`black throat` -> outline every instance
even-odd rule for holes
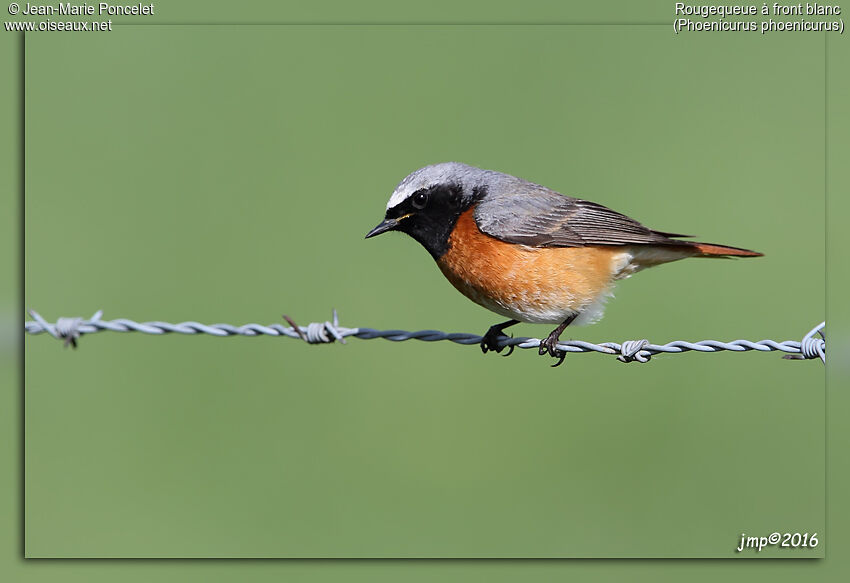
[[[487,193],[484,189],[476,187],[469,193],[465,193],[460,185],[448,184],[435,186],[418,192],[414,194],[425,194],[427,202],[424,208],[416,208],[414,204],[415,198],[411,196],[400,204],[387,211],[387,218],[396,218],[409,214],[407,218],[402,219],[397,230],[405,232],[422,245],[436,261],[450,249],[449,239],[461,214],[469,209]]]

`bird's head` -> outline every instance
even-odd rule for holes
[[[420,243],[435,259],[441,257],[448,249],[450,234],[461,214],[487,194],[488,174],[499,174],[455,162],[447,162],[424,167],[410,174],[399,183],[388,201],[384,220],[367,234],[368,238],[390,231],[404,232]]]

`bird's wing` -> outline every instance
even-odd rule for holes
[[[533,188],[522,188],[523,194],[503,193],[490,193],[477,204],[474,211],[474,219],[481,231],[503,241],[537,247],[578,247],[588,245],[681,244],[686,242],[673,240],[669,237],[683,237],[687,235],[653,231],[631,218],[596,203],[566,196],[537,185],[528,185]]]

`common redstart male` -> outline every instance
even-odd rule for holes
[[[366,239],[393,230],[404,232],[420,243],[436,261],[446,278],[469,299],[510,320],[491,326],[481,341],[482,352],[503,350],[504,329],[520,322],[558,324],[540,344],[539,354],[548,354],[563,361],[564,352],[556,348],[561,334],[570,323],[592,323],[601,317],[605,300],[610,296],[613,283],[645,268],[689,257],[755,257],[763,254],[735,247],[681,240],[685,235],[652,230],[631,218],[596,203],[567,196],[517,177],[456,162],[448,162],[423,167],[401,180],[390,198],[384,220],[366,235]]]

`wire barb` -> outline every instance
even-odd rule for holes
[[[825,365],[825,351],[826,347],[824,330],[825,326],[825,322],[823,322],[811,330],[805,335],[800,344],[800,354],[787,354],[783,358],[796,360],[820,358]],[[815,338],[815,334],[820,335],[820,338]]]
[[[340,331],[339,327],[337,310],[333,309],[333,322],[327,321],[320,323],[315,322],[311,323],[305,328],[299,326],[287,315],[282,316],[290,325],[293,331],[304,341],[310,344],[331,343],[338,341],[343,344],[346,344],[345,338]]]
[[[405,331],[401,330],[379,330],[368,328],[349,328],[340,326],[337,311],[333,310],[332,321],[310,323],[306,327],[298,326],[289,316],[282,316],[290,326],[286,327],[279,324],[261,325],[252,323],[239,326],[224,324],[207,325],[191,321],[174,324],[156,321],[140,323],[125,319],[104,321],[100,309],[88,321],[81,318],[59,318],[55,324],[48,323],[35,310],[29,310],[32,320],[25,322],[25,332],[34,335],[45,332],[75,348],[83,335],[104,331],[125,332],[138,332],[155,335],[174,333],[191,335],[206,334],[217,336],[282,336],[299,339],[310,344],[328,344],[338,341],[344,344],[347,337],[354,337],[365,340],[379,338],[394,342],[417,340],[425,342],[448,341],[463,345],[480,345],[483,336],[467,333],[448,333],[436,330]],[[661,345],[651,344],[647,339],[626,341],[622,343],[608,342],[597,344],[578,340],[560,341],[556,348],[567,353],[580,353],[595,352],[616,356],[618,361],[646,363],[656,354],[677,354],[692,351],[710,353],[725,351],[741,352],[754,351],[766,352],[777,351],[786,353],[785,359],[820,359],[824,364],[826,349],[824,321],[807,333],[801,341],[776,341],[767,339],[756,342],[745,340],[722,341],[706,340],[691,342],[678,340]],[[541,339],[522,337],[505,337],[500,340],[500,347],[529,349],[540,347]]]
[[[620,354],[617,358],[620,362],[627,363],[636,361],[642,363],[648,362],[651,358],[652,354],[648,351],[643,349],[651,344],[645,339],[641,340],[633,340],[624,342],[620,349]]]

